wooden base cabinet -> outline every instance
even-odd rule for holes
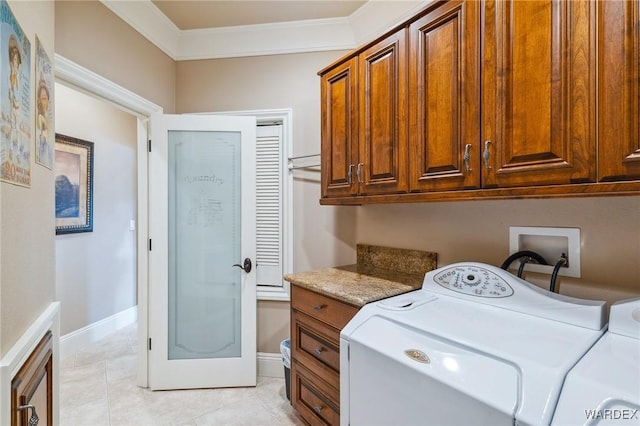
[[[358,309],[342,302],[292,284],[291,294],[291,403],[305,421],[312,425],[339,425],[340,382],[339,373],[340,369],[339,342],[340,331],[356,313]]]
[[[52,425],[53,413],[53,337],[52,331],[48,331],[12,380],[11,387],[11,426],[25,426],[37,423],[42,426]]]

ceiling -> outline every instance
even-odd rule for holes
[[[378,36],[436,0],[193,0],[99,0],[100,2],[173,59],[177,61],[330,51],[350,50]]]
[[[152,0],[153,4],[180,30],[187,30],[239,26],[334,18],[343,18],[349,16],[367,2],[366,1],[346,0],[286,0],[282,1],[262,0]]]

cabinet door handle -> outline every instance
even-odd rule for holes
[[[19,411],[32,409],[32,414],[28,421],[28,425],[31,426],[35,426],[39,423],[39,418],[36,412],[36,409],[34,405],[30,404],[26,405],[22,405],[18,407]]]
[[[489,146],[492,142],[490,140],[486,140],[488,141],[485,141],[485,145],[484,149],[483,156],[484,165],[487,170],[491,170],[492,168],[490,164],[489,163],[491,152],[490,154]]]
[[[364,163],[358,163],[356,172],[358,180],[358,183],[363,184],[364,182],[362,176],[362,168],[364,165]]]
[[[325,349],[321,347],[314,350],[314,351],[317,355],[321,355],[325,350]]]
[[[320,406],[317,406],[313,407],[313,410],[318,414],[320,414],[323,409],[324,408]]]
[[[317,311],[324,309],[328,305],[324,304],[318,304],[320,305],[316,305],[312,308]]]
[[[353,169],[355,166],[354,164],[350,164],[348,167],[347,180],[348,184],[351,185],[353,184]]]
[[[472,144],[466,144],[465,146],[463,158],[464,159],[465,167],[467,172],[471,172],[473,170],[470,166],[470,152],[469,152],[472,146]]]

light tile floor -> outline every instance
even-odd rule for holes
[[[224,425],[253,425],[257,426],[284,425],[303,425],[286,398],[284,379],[259,377],[256,388],[234,388],[167,391],[152,391],[136,386],[137,329],[135,325],[124,328],[62,360],[60,366],[60,422],[62,426],[173,425],[177,426]]]

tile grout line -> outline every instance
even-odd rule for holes
[[[104,364],[104,375],[106,391],[107,413],[107,421],[110,426],[111,426],[111,414],[110,393],[109,388],[108,373],[108,369],[107,365],[109,361],[105,359]]]

